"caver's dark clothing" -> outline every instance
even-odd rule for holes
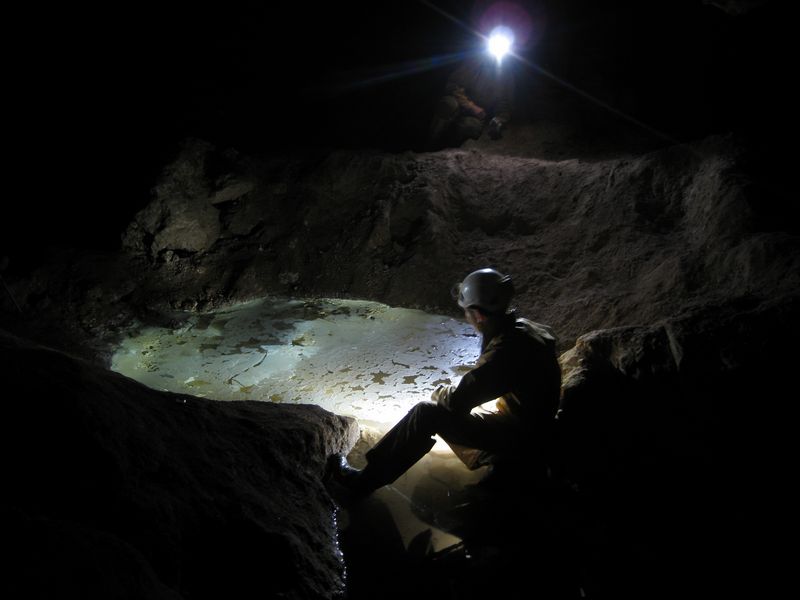
[[[513,416],[529,426],[552,421],[558,407],[561,379],[555,348],[555,338],[549,327],[524,319],[515,319],[509,315],[496,334],[482,339],[482,352],[475,367],[464,376],[457,387],[448,389],[438,402],[454,413],[465,414],[475,407],[499,397],[499,412]]]
[[[445,89],[446,95],[454,96],[462,107],[468,99],[484,109],[489,117],[497,117],[506,122],[511,119],[511,104],[514,91],[514,84],[509,65],[500,66],[492,59],[488,57],[478,57],[466,62],[454,71],[448,80]]]
[[[493,455],[525,460],[529,457],[540,462],[551,437],[559,400],[561,376],[555,348],[555,339],[548,327],[528,320],[508,316],[492,337],[484,336],[481,355],[475,367],[464,376],[458,385],[439,388],[434,394],[435,401],[420,402],[367,453],[368,465],[363,474],[375,488],[392,482],[433,447],[432,435],[438,434],[452,446],[481,450]],[[497,413],[471,414],[471,409],[497,398]]]
[[[510,64],[500,66],[489,56],[478,56],[467,60],[452,73],[445,86],[445,94],[438,102],[430,131],[431,145],[459,146],[468,139],[477,139],[481,134],[485,124],[495,117],[504,125],[510,121],[514,82]],[[474,113],[475,107],[479,107],[485,111],[483,119]]]

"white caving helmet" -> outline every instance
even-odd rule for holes
[[[470,273],[461,283],[454,285],[453,294],[461,308],[479,307],[484,313],[492,315],[504,314],[507,310],[514,292],[513,284],[510,276],[504,275],[496,270],[489,268],[483,268]]]

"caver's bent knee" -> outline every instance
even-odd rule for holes
[[[442,418],[446,418],[450,411],[433,401],[425,400],[418,403],[408,412],[419,419],[432,420],[439,422]]]
[[[448,95],[443,97],[437,102],[435,115],[439,118],[446,120],[452,119],[459,113],[459,104],[457,100],[454,96]]]

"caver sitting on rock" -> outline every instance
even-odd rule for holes
[[[511,278],[487,267],[471,273],[455,289],[459,306],[463,308],[467,321],[482,335],[481,354],[476,365],[461,380],[457,386],[440,386],[432,393],[432,401],[420,402],[366,453],[367,465],[363,470],[352,468],[342,454],[329,457],[329,468],[334,479],[357,495],[365,495],[392,482],[424,456],[434,445],[433,434],[439,434],[472,469],[487,464],[496,469],[501,465],[524,463],[526,472],[546,476],[545,454],[553,434],[554,417],[558,408],[561,378],[554,337],[549,327],[521,318],[508,310],[513,293]],[[472,411],[477,407],[497,398],[496,411]]]
[[[435,113],[430,126],[429,143],[432,149],[459,146],[468,139],[478,139],[485,129],[492,140],[501,137],[503,129],[511,118],[511,107],[514,90],[514,83],[511,65],[500,65],[490,57],[476,56],[467,60],[451,74],[445,86],[445,95],[440,98],[435,109]]]

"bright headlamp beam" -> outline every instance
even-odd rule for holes
[[[510,51],[512,43],[511,37],[507,32],[495,30],[490,34],[488,41],[488,51],[499,61]]]

